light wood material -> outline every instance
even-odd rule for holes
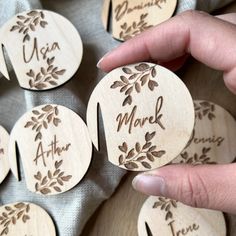
[[[40,207],[34,204],[26,202],[19,202],[15,203],[9,204],[0,207],[0,235],[15,236],[17,235],[22,236],[40,236],[44,235],[51,236],[56,236],[55,228],[53,223],[50,217],[46,211]]]
[[[217,211],[202,209],[198,209],[187,206],[177,201],[166,198],[160,197],[156,197],[152,196],[147,199],[142,207],[139,215],[138,224],[138,236],[153,236],[157,235],[170,236],[196,235],[207,236],[211,235],[218,236],[226,236],[226,227],[224,218],[222,213]]]
[[[149,63],[139,63],[114,70],[104,77],[94,90],[90,98],[87,110],[87,123],[92,141],[98,150],[97,106],[100,105],[104,125],[107,147],[109,161],[122,168],[136,171],[153,169],[166,164],[175,158],[183,149],[186,145],[192,133],[194,122],[194,112],[192,99],[187,89],[181,80],[172,72],[160,66]]]
[[[208,164],[219,163],[223,164],[230,163],[236,158],[236,147],[235,143],[236,137],[236,122],[232,115],[223,108],[211,102],[202,100],[194,100],[195,110],[195,115],[196,117],[194,130],[191,138],[185,150],[172,162],[175,163],[204,164]]]
[[[125,41],[142,32],[147,29],[160,23],[170,18],[173,14],[177,4],[177,0],[159,0],[155,1],[151,0],[139,0],[135,1],[129,0],[104,0],[104,3],[102,13],[102,18],[103,24],[106,30],[108,24],[112,25],[112,34],[114,38]],[[109,14],[109,4],[112,4],[112,14]]]
[[[10,169],[9,165],[8,156],[8,152],[9,136],[8,132],[1,126],[0,127],[0,184],[4,180],[8,173]]]
[[[91,218],[87,224],[81,236],[138,236],[137,227],[137,223],[139,212],[146,198],[146,196],[133,190],[131,186],[131,183],[136,173],[130,173],[125,176],[113,196],[102,205]],[[189,59],[181,71],[178,71],[178,74],[188,87],[194,99],[209,100],[219,105],[231,113],[235,119],[236,116],[236,96],[229,92],[230,91],[226,88],[222,79],[222,73],[216,71],[209,68],[194,60]],[[236,2],[234,2],[226,8],[217,12],[217,14],[232,12],[236,12]],[[236,230],[228,224],[227,228],[229,236],[235,235]],[[233,222],[231,226],[235,226]]]
[[[89,166],[91,160],[92,146],[86,125],[80,117],[71,110],[65,107],[53,104],[49,104],[36,107],[22,116],[15,125],[11,133],[9,147],[9,157],[11,170],[19,180],[17,162],[16,146],[17,144],[22,162],[27,187],[30,191],[45,195],[59,194],[68,190],[78,184],[85,174]]]
[[[23,88],[35,90],[42,90],[54,88],[68,81],[76,72],[80,64],[82,57],[82,42],[80,36],[74,26],[64,17],[54,12],[43,10],[32,10],[32,11],[20,13],[4,24],[0,30],[0,44],[4,46],[9,57],[20,85]],[[10,79],[4,59],[3,50],[0,50],[0,72],[8,79]]]

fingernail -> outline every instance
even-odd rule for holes
[[[140,174],[141,175],[137,175],[133,180],[132,184],[135,190],[136,190],[145,194],[150,195],[159,196],[159,195],[163,196],[165,193],[165,182],[163,178],[159,176],[154,175]]]
[[[103,59],[111,52],[107,52],[98,62],[96,66],[98,66],[96,67],[100,69],[101,61],[102,63]]]

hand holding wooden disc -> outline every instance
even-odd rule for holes
[[[11,133],[9,147],[10,168],[19,180],[16,151],[16,143],[19,150],[27,186],[30,191],[40,194],[47,195],[59,194],[68,190],[78,184],[85,174],[89,166],[91,160],[92,146],[87,127],[81,118],[71,110],[63,106],[52,104],[37,106],[22,116],[15,125]]]
[[[222,213],[217,211],[202,209],[192,208],[174,200],[162,197],[149,197],[145,202],[140,212],[138,220],[138,236],[172,236],[195,235],[208,236],[212,235],[217,236],[226,236],[226,227],[224,218]]]
[[[183,150],[191,136],[194,124],[194,111],[192,99],[186,87],[183,83],[175,74],[161,66],[149,63],[140,63],[115,69],[104,77],[94,90],[90,98],[87,111],[87,123],[92,141],[98,150],[98,143],[97,110],[99,103],[103,119],[109,161],[118,166],[129,170],[142,171],[156,168],[166,164],[172,160]]]
[[[8,154],[8,153],[9,135],[7,131],[1,126],[0,127],[0,183],[4,180],[8,173],[10,169],[9,165]]]
[[[25,202],[18,202],[16,203],[9,204],[0,207],[0,235],[15,236],[19,235],[20,236],[40,236],[44,235],[51,236],[56,236],[55,228],[52,220],[46,211],[40,207],[34,204]]]
[[[112,34],[114,38],[124,41],[129,39],[151,27],[156,25],[170,18],[173,14],[176,8],[177,0],[158,0],[154,1],[150,0],[139,0],[135,1],[129,0],[104,0],[102,15],[103,26],[107,29],[108,25],[112,25]],[[111,9],[112,13],[109,13],[110,5],[112,6]],[[110,19],[112,15],[112,23]]]
[[[15,16],[1,27],[0,32],[0,42],[4,47],[9,57],[18,80],[21,87],[34,90],[42,90],[54,88],[68,81],[76,72],[80,64],[82,57],[82,42],[80,37],[74,26],[64,17],[54,12],[43,10],[31,10],[33,11],[23,12]],[[7,69],[2,48],[0,51],[0,72],[8,79],[10,79]]]
[[[194,101],[195,111],[196,120],[194,130],[191,138],[186,148],[173,162],[174,163],[202,164],[210,164],[217,163],[222,164],[231,163],[236,157],[236,146],[234,143],[236,139],[236,122],[229,112],[228,112],[220,106],[208,101],[198,100]]]

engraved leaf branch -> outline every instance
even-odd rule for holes
[[[31,120],[26,123],[24,127],[26,128],[30,128],[36,132],[35,141],[43,139],[42,138],[42,132],[41,134],[42,129],[47,129],[49,124],[53,123],[52,124],[57,127],[61,121],[57,116],[59,115],[59,111],[57,107],[58,106],[47,105],[39,110],[34,110],[31,112],[35,115],[31,117]]]
[[[38,11],[34,10],[29,12],[25,15],[19,15],[17,16],[18,20],[15,25],[14,24],[10,30],[11,32],[14,31],[18,30],[19,33],[23,33],[24,37],[23,38],[23,43],[27,41],[30,41],[31,37],[30,36],[30,32],[36,31],[36,27],[41,26],[39,27],[45,28],[48,23],[44,19],[45,17],[43,12],[42,11]]]
[[[30,71],[25,74],[31,78],[29,81],[30,88],[42,89],[47,88],[47,83],[54,86],[58,85],[56,81],[57,80],[60,78],[58,77],[64,74],[66,70],[64,69],[61,70],[57,67],[53,65],[53,63],[55,59],[55,57],[51,57],[53,58],[47,59],[47,67],[45,68],[41,67],[40,72],[36,73],[31,69]]]
[[[177,208],[177,201],[162,197],[158,197],[158,200],[160,201],[155,202],[153,206],[154,209],[160,207],[160,209],[166,212],[165,220],[168,221],[168,220],[173,218],[172,208]]]
[[[120,76],[120,80],[116,81],[112,84],[110,88],[115,89],[119,88],[120,89],[120,93],[125,93],[126,98],[124,100],[122,105],[124,106],[128,104],[131,105],[132,103],[132,94],[135,90],[138,94],[139,93],[141,92],[141,88],[146,84],[147,84],[149,89],[152,91],[158,86],[158,83],[150,78],[155,78],[157,73],[155,67],[156,66],[151,66],[145,63],[139,63],[141,64],[134,66],[134,71],[131,69],[127,67],[122,68],[123,72],[127,75],[125,76]]]
[[[196,119],[197,117],[200,121],[201,119],[202,121],[203,117],[207,117],[210,120],[212,120],[217,117],[215,115],[214,113],[215,109],[215,105],[210,103],[206,101],[204,101],[197,104],[198,103],[194,102],[195,113]]]
[[[135,147],[128,150],[128,146],[126,142],[125,142],[121,145],[118,147],[121,152],[124,153],[119,156],[119,166],[124,165],[127,169],[131,170],[139,168],[140,164],[147,169],[151,169],[151,164],[148,162],[154,162],[156,157],[157,158],[161,158],[166,152],[163,150],[157,151],[157,148],[154,144],[153,146],[151,140],[152,140],[156,133],[157,132],[153,132],[151,133],[147,132],[145,136],[145,141],[146,141],[142,146],[138,141],[135,145]]]
[[[180,162],[181,163],[191,164],[195,165],[204,164],[216,164],[216,162],[211,161],[211,159],[208,155],[211,149],[212,148],[203,147],[202,149],[202,153],[200,155],[196,153],[192,156],[189,156],[189,153],[186,151],[180,154],[180,155],[182,159]]]
[[[11,224],[16,225],[17,223],[20,219],[25,223],[30,219],[30,216],[26,213],[29,213],[30,209],[30,205],[28,204],[22,203],[18,203],[13,206],[5,206],[5,211],[1,213],[0,218],[0,227],[3,228],[0,234],[1,236],[3,235],[7,235],[9,232],[9,227]]]
[[[61,188],[59,187],[64,185],[64,182],[68,182],[72,177],[72,175],[64,175],[66,174],[62,171],[61,171],[60,167],[63,163],[63,160],[59,160],[61,161],[56,161],[54,165],[55,169],[54,171],[50,171],[49,169],[47,175],[43,177],[42,173],[39,170],[35,176],[33,177],[39,182],[36,182],[35,187],[36,192],[40,192],[41,194],[46,195],[53,192],[54,191],[58,192],[62,192]]]
[[[126,22],[120,26],[122,30],[121,31],[119,35],[119,37],[125,41],[144,31],[154,26],[152,25],[148,25],[147,20],[148,13],[141,15],[139,20],[138,22],[134,21],[131,25],[128,25]]]

